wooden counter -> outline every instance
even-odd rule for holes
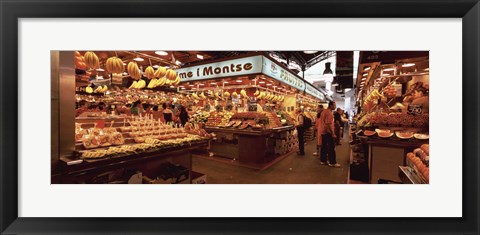
[[[397,181],[403,180],[399,176],[398,172],[399,166],[406,166],[406,154],[413,151],[415,148],[419,148],[423,144],[428,144],[430,140],[420,140],[413,138],[407,140],[398,138],[395,136],[388,138],[383,138],[376,136],[366,137],[368,136],[359,136],[359,138],[368,150],[368,157],[369,175],[370,183],[375,184],[377,183],[379,179],[383,179]]]
[[[189,144],[185,144],[181,146],[174,146],[155,151],[146,152],[110,157],[99,159],[85,159],[80,164],[68,165],[75,161],[82,160],[77,156],[60,157],[62,163],[52,174],[52,184],[91,183],[92,179],[100,175],[110,172],[134,172],[138,171],[151,178],[156,178],[159,172],[159,168],[162,164],[167,162],[184,166],[190,170],[192,169],[191,152],[192,150],[208,146],[208,140],[203,140]]]
[[[257,130],[253,129],[224,128],[216,127],[207,127],[204,129],[208,132],[212,132],[216,134],[216,140],[211,142],[210,151],[215,155],[237,160],[241,163],[254,165],[267,163],[273,161],[276,157],[274,153],[275,141],[276,137],[294,129],[294,126],[285,126],[283,127],[268,129],[261,129]]]

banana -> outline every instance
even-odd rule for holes
[[[161,78],[157,80],[159,80],[157,84],[155,85],[157,86],[161,86],[165,85],[166,81],[166,78],[164,77]]]
[[[202,91],[199,96],[200,98],[201,96],[202,100],[205,100],[206,98],[206,96],[205,96],[203,91]]]
[[[160,67],[155,71],[154,76],[158,78],[162,78],[166,75],[167,69],[164,67]]]
[[[192,97],[195,99],[199,100],[200,99],[198,95],[196,93],[192,93]]]
[[[181,79],[178,75],[173,83],[173,85],[178,85],[180,83]]]
[[[88,51],[87,51],[84,56],[86,63],[86,65],[90,68],[94,69],[98,69],[100,67],[99,64],[99,60],[97,56],[94,52]]]
[[[87,88],[86,86],[86,92],[89,93],[93,93],[93,89],[92,88],[88,86]]]
[[[240,92],[240,93],[243,97],[248,98],[248,96],[245,90],[243,88]]]
[[[262,99],[265,95],[266,94],[262,91],[258,94],[257,99]]]
[[[153,80],[152,78],[147,86],[147,88],[154,88],[154,86],[158,79],[154,78]]]
[[[152,66],[148,66],[145,70],[145,78],[146,76],[149,80],[150,79],[154,78],[154,74],[155,72]]]
[[[230,95],[230,94],[227,90],[225,93],[224,91],[224,96],[229,97]]]
[[[102,86],[98,86],[94,91],[96,93],[102,92],[100,91],[104,88]]]
[[[237,97],[237,95],[238,95],[236,91],[235,90],[232,94],[232,97]]]
[[[254,96],[258,96],[260,93],[261,92],[257,89],[254,94]]]
[[[145,80],[140,80],[138,84],[137,88],[141,89],[145,87],[146,85],[146,84]]]
[[[212,98],[216,97],[215,96],[214,92],[212,91],[208,91],[209,96]]]
[[[130,88],[135,88],[137,85],[137,81],[133,81],[133,82],[129,88],[132,89]]]
[[[108,89],[108,88],[105,84],[102,90],[103,93],[107,91]]]

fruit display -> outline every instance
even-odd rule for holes
[[[207,122],[209,117],[210,117],[210,113],[208,112],[202,111],[200,112],[195,113],[197,114],[193,114],[189,121],[189,122],[194,123],[205,123]]]
[[[395,133],[398,138],[403,139],[410,139],[414,136],[414,132],[410,131],[396,131]]]
[[[80,128],[77,128],[75,136],[75,140],[82,140],[83,146],[87,149],[96,148],[102,146],[102,147],[114,145],[121,145],[125,143],[125,141],[121,133],[117,132],[115,128],[104,128],[103,129],[97,128],[91,128],[86,131]]]
[[[397,92],[395,88],[392,84],[390,84],[386,86],[383,90],[383,92],[382,92],[385,97],[390,98],[396,97],[397,93]]]
[[[81,70],[86,70],[87,67],[84,56],[82,56],[80,52],[76,51],[74,53],[75,58],[74,59],[75,64],[75,68]]]
[[[429,115],[427,114],[414,115],[399,113],[389,113],[391,114],[383,113],[370,113],[363,116],[358,122],[358,126],[362,127],[366,127],[374,125],[382,125],[404,127],[409,127],[424,128],[428,127],[429,119]]]
[[[214,111],[215,112],[211,112],[205,125],[208,126],[221,127],[225,127],[227,123],[228,124],[234,113],[229,111],[218,112]]]
[[[120,58],[116,57],[111,57],[106,60],[105,65],[106,71],[109,73],[114,73],[118,74],[119,73],[123,73],[125,69],[124,63],[123,62]]]
[[[145,139],[145,143],[141,143],[125,145],[120,146],[116,147],[111,147],[103,149],[99,149],[80,151],[81,158],[86,159],[92,159],[110,157],[114,157],[123,155],[127,155],[138,154],[150,151],[160,151],[164,150],[168,148],[186,146],[184,145],[189,145],[195,142],[204,140],[204,138],[197,135],[188,135],[185,137],[177,139],[163,140],[153,139],[149,138]]]
[[[268,124],[269,128],[277,128],[282,126],[282,124],[279,118],[275,112],[264,112],[266,116],[268,119]]]
[[[424,144],[419,147],[415,149],[411,152],[407,153],[407,164],[414,169],[414,171],[418,174],[416,175],[422,176],[424,180],[428,183],[429,181],[429,144]]]
[[[366,97],[363,104],[363,108],[365,111],[370,112],[373,107],[375,107],[375,100],[377,100],[385,97],[376,89],[375,89]]]
[[[87,67],[92,69],[96,69],[100,68],[99,58],[98,57],[94,52],[88,51],[84,54],[84,56],[85,62]]]
[[[372,136],[376,134],[378,132],[368,130],[364,130],[366,131],[363,131],[364,135],[368,136]]]
[[[375,131],[379,137],[385,138],[389,138],[389,137],[393,136],[393,134],[390,130],[376,129]]]

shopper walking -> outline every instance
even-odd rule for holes
[[[334,130],[334,122],[333,111],[336,107],[336,103],[333,101],[331,101],[328,106],[328,108],[323,111],[320,116],[320,123],[319,125],[321,129],[322,138],[321,145],[321,151],[320,160],[322,165],[328,164],[328,166],[335,167],[340,167],[341,165],[336,162],[335,144],[334,140],[336,137]],[[326,161],[328,157],[328,162]]]
[[[303,124],[304,126],[304,115],[302,110],[300,109],[297,110],[296,122],[296,126],[298,138],[299,152],[296,153],[301,156],[305,155],[304,150],[304,134],[305,130]]]
[[[320,130],[319,123],[320,125],[320,116],[324,108],[323,105],[319,104],[317,108],[317,115],[315,121],[315,128],[317,132],[317,149],[316,147],[317,152],[314,152],[313,155],[315,156],[319,155],[320,151],[321,143],[321,134],[319,130]]]
[[[341,108],[337,108],[335,112],[334,113],[334,129],[336,137],[334,140],[336,145],[341,145],[340,141],[341,131],[342,124],[341,111],[342,111]]]

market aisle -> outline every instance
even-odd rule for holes
[[[297,156],[296,153],[292,153],[286,158],[266,170],[260,171],[238,166],[231,165],[211,160],[193,157],[193,170],[207,175],[207,182],[210,184],[346,184],[349,167],[349,149],[348,140],[344,139],[341,145],[336,147],[337,157],[337,161],[343,166],[340,168],[335,168],[321,165],[317,157],[312,155],[315,151],[316,145],[314,141],[309,141],[305,146],[306,156]]]

